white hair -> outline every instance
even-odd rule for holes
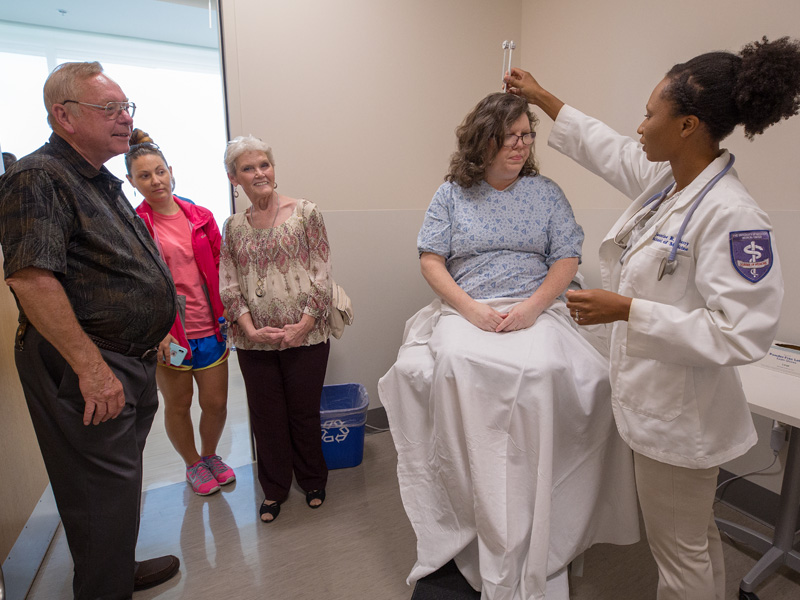
[[[250,151],[260,151],[266,154],[271,165],[275,166],[275,163],[271,147],[261,140],[251,135],[246,136],[239,136],[228,142],[224,157],[224,161],[226,172],[230,175],[235,175],[236,165],[236,160],[244,153]]]

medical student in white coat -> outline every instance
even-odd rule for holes
[[[568,292],[568,308],[578,325],[610,323],[610,373],[613,409],[620,434],[633,450],[637,488],[650,547],[659,568],[658,600],[723,600],[725,576],[721,542],[712,512],[719,465],[745,453],[757,439],[736,367],[763,358],[775,336],[783,293],[783,282],[771,224],[730,167],[734,157],[719,144],[740,123],[749,139],[772,124],[797,113],[800,88],[800,43],[784,38],[770,43],[765,39],[746,46],[740,54],[720,52],[705,54],[672,68],[649,97],[638,143],[569,106],[541,87],[529,73],[514,68],[506,78],[510,91],[523,96],[555,120],[548,144],[603,178],[634,201],[603,240],[600,250],[603,289]]]

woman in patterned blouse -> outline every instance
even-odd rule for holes
[[[259,512],[262,522],[270,523],[278,516],[281,504],[287,499],[293,475],[305,493],[308,506],[318,508],[324,500],[327,470],[321,447],[320,400],[329,352],[329,331],[327,319],[331,301],[330,252],[323,217],[314,203],[278,194],[272,149],[256,137],[246,136],[229,142],[225,155],[225,164],[229,180],[235,186],[240,186],[251,202],[247,209],[230,217],[224,224],[220,268],[220,294],[232,323],[231,334],[244,380],[256,444],[259,481],[265,494]]]
[[[499,92],[483,99],[457,129],[458,145],[446,177],[430,204],[417,240],[422,274],[439,298],[408,321],[397,361],[378,385],[398,453],[398,476],[404,505],[417,536],[417,562],[408,578],[410,584],[454,560],[468,582],[488,600],[511,600],[539,597],[567,598],[566,563],[596,541],[630,543],[639,539],[631,457],[615,430],[610,408],[607,363],[582,335],[567,312],[563,295],[577,271],[584,236],[560,187],[539,173],[533,157],[535,119],[525,102]]]

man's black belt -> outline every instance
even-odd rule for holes
[[[87,334],[89,338],[93,341],[98,348],[115,352],[126,356],[143,358],[147,358],[155,355],[157,351],[157,347],[140,344],[124,342],[114,342],[100,338],[91,334]]]

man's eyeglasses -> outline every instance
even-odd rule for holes
[[[529,132],[520,135],[512,134],[507,134],[504,139],[503,146],[508,147],[514,147],[517,143],[518,140],[521,140],[524,145],[528,146],[532,144],[536,136],[536,132]]]
[[[65,100],[62,104],[74,103],[99,109],[104,111],[105,117],[109,120],[117,120],[122,112],[123,111],[127,112],[130,117],[133,118],[136,109],[136,105],[132,102],[109,102],[105,105],[98,105],[72,100]]]

